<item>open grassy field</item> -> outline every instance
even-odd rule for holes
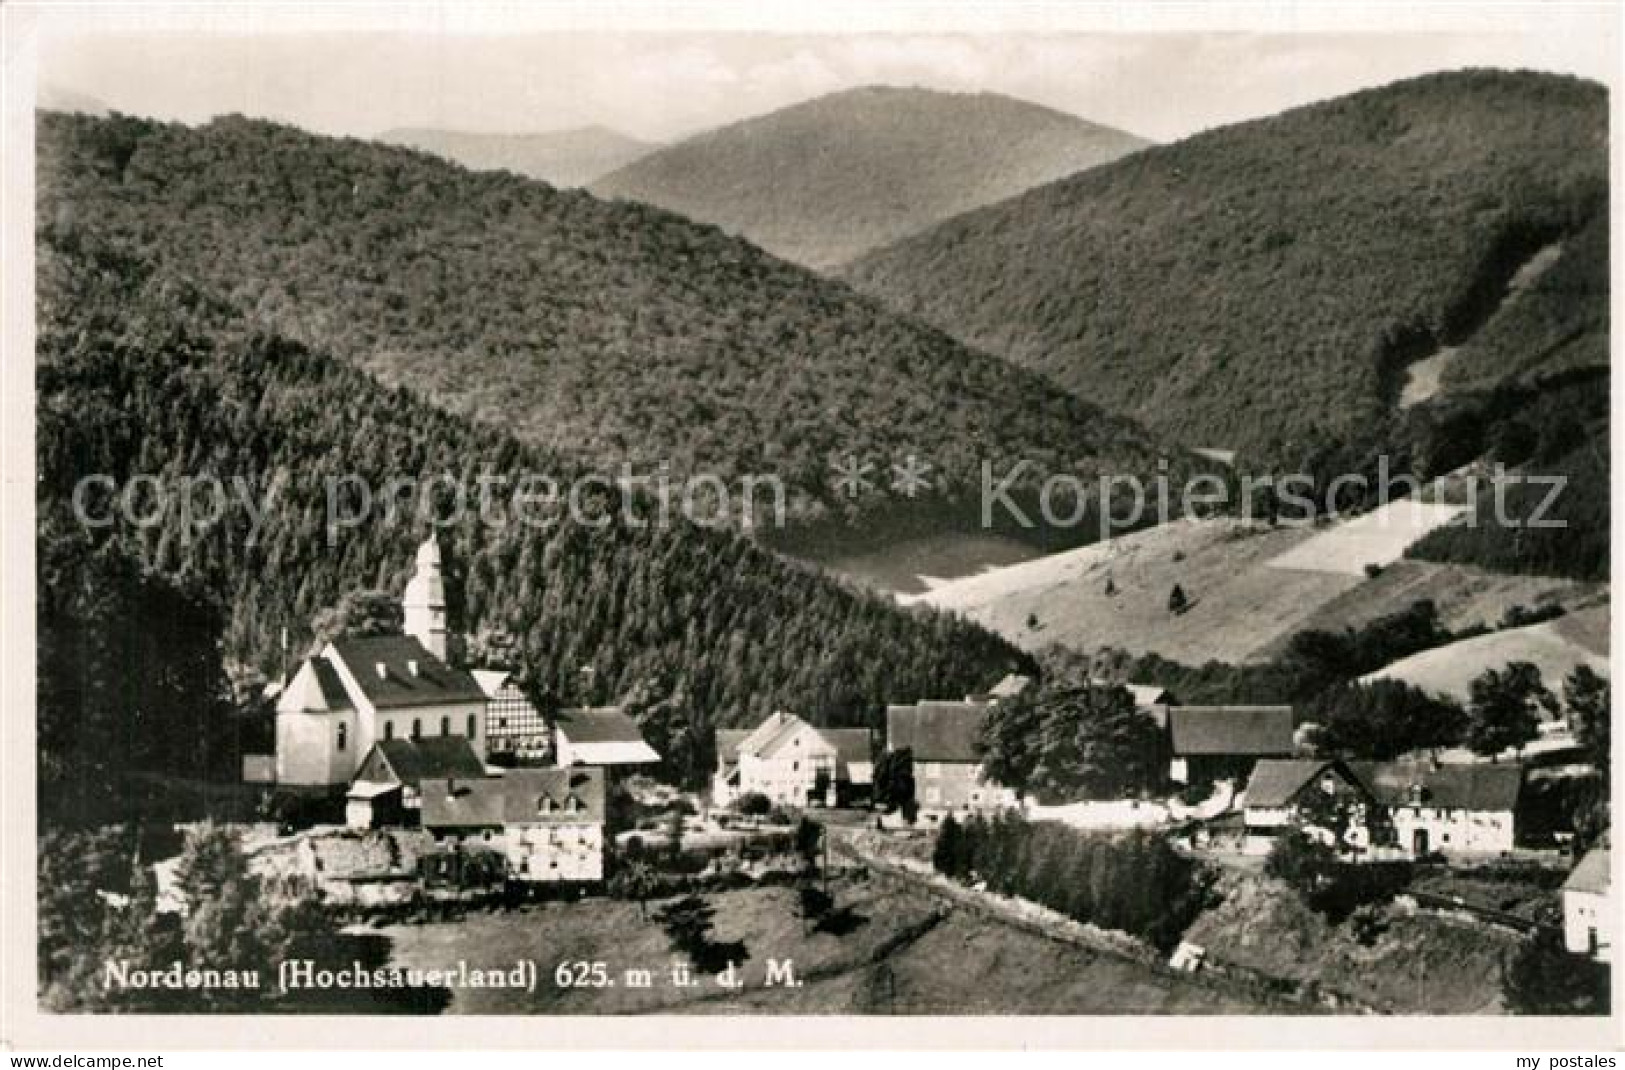
[[[466,960],[472,965],[511,963],[517,958],[534,958],[540,974],[538,990],[463,989],[452,992],[448,1012],[480,1014],[793,1013],[1243,1013],[1262,1009],[1205,986],[1160,975],[1131,962],[1054,942],[943,905],[903,883],[852,877],[835,882],[837,905],[852,910],[849,932],[805,934],[796,912],[795,889],[776,887],[721,892],[709,897],[716,910],[715,940],[742,944],[744,989],[726,990],[707,977],[698,987],[672,987],[665,977],[675,957],[657,923],[641,917],[637,904],[603,899],[551,904],[513,912],[476,913],[456,922],[389,926],[378,933],[389,941],[392,965],[431,967]],[[561,961],[603,961],[614,987],[562,989],[553,983],[554,966]],[[801,986],[764,986],[768,960],[792,961]],[[656,975],[652,988],[629,987],[623,982],[627,968],[646,968]]]
[[[1335,629],[1359,626],[1425,598],[1433,600],[1449,628],[1497,623],[1510,606],[1583,606],[1606,596],[1606,586],[1542,577],[1496,574],[1475,567],[1393,559],[1417,530],[1371,524],[1363,517],[1337,527],[1276,527],[1230,519],[1186,520],[966,577],[899,600],[958,612],[1030,651],[1055,643],[1084,652],[1110,646],[1138,654],[1152,652],[1192,664],[1214,659],[1233,663],[1267,659],[1279,651],[1291,635],[1306,628]],[[1350,565],[1374,555],[1392,562],[1375,578]],[[1192,602],[1185,613],[1168,612],[1168,595],[1177,583]],[[1322,568],[1281,567],[1282,562],[1312,564],[1323,551]],[[1445,515],[1426,506],[1422,518],[1436,521]]]
[[[1453,521],[1468,510],[1466,506],[1405,500],[1387,504],[1355,518],[1331,525],[1313,537],[1297,544],[1269,564],[1276,569],[1344,574],[1359,577],[1370,567],[1385,567],[1400,559],[1411,545],[1432,531]]]
[[[1055,643],[1083,651],[1109,646],[1191,661],[1247,659],[1256,649],[1289,632],[1320,605],[1358,585],[1358,576],[1269,570],[1264,565],[1315,534],[1313,530],[1252,524],[1230,519],[1180,521],[947,584],[911,600],[959,612],[1025,648],[1034,650]],[[1169,592],[1177,582],[1192,602],[1184,614],[1168,612]]]
[[[1429,691],[1450,695],[1462,701],[1467,698],[1471,681],[1487,669],[1500,669],[1513,660],[1530,662],[1538,667],[1547,686],[1557,690],[1563,679],[1577,664],[1586,664],[1601,675],[1609,676],[1608,641],[1609,607],[1605,605],[1587,609],[1553,621],[1474,637],[1407,657],[1365,677],[1399,679]]]

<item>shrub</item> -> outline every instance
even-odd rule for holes
[[[739,814],[747,816],[767,816],[773,809],[773,803],[766,795],[758,792],[747,792],[734,801],[733,807]]]

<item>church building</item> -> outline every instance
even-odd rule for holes
[[[483,762],[487,752],[486,693],[470,673],[447,665],[448,622],[439,543],[433,535],[418,548],[415,573],[407,585],[403,602],[405,634],[338,638],[301,663],[278,700],[276,722],[276,773],[278,784],[299,787],[333,787],[348,784],[376,743],[399,739],[416,741],[444,737],[464,738]]]

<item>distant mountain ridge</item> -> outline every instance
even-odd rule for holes
[[[834,93],[694,136],[647,156],[591,184],[594,194],[657,205],[745,237],[776,255],[819,270],[832,268],[865,252],[957,214],[1137,151],[1149,143],[1136,136],[1041,106],[992,93],[951,93],[915,88],[865,87]]]
[[[379,134],[376,140],[429,152],[477,171],[504,170],[562,187],[581,187],[642,157],[659,148],[657,143],[642,141],[598,124],[579,128],[541,133],[482,133],[432,128],[395,128]]]
[[[868,255],[845,269],[842,277],[895,307],[1189,445],[1288,460],[1332,442],[1356,442],[1392,416],[1408,364],[1442,346],[1461,346],[1443,377],[1448,384],[1492,385],[1499,375],[1607,363],[1608,105],[1604,88],[1578,79],[1526,72],[1464,71],[1425,76],[1213,131],[1146,151],[972,212]],[[1556,243],[1562,252],[1531,293],[1499,309],[1512,276],[1540,250]]]
[[[778,475],[785,489],[789,520],[840,519],[877,501],[924,506],[926,498],[974,503],[983,462],[1030,461],[1019,490],[1058,470],[1087,480],[1097,473],[1150,472],[1164,451],[1154,438],[1043,380],[888,311],[845,286],[766,255],[748,243],[648,206],[613,203],[506,174],[473,173],[422,154],[360,140],[321,137],[267,122],[228,116],[197,128],[120,117],[104,121],[44,112],[38,132],[40,236],[67,244],[93,237],[163,273],[193,280],[264,328],[333,355],[437,404],[602,473],[647,475],[667,464],[673,482],[700,474],[736,488],[748,476]],[[919,502],[888,494],[889,466],[912,456],[929,465],[929,489]],[[866,465],[867,498],[836,486],[835,459]]]

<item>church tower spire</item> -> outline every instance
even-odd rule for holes
[[[441,566],[442,560],[437,536],[432,534],[419,546],[416,556],[416,570],[407,585],[403,599],[404,629],[407,635],[414,637],[431,653],[443,661],[448,657],[448,628],[445,589]]]

